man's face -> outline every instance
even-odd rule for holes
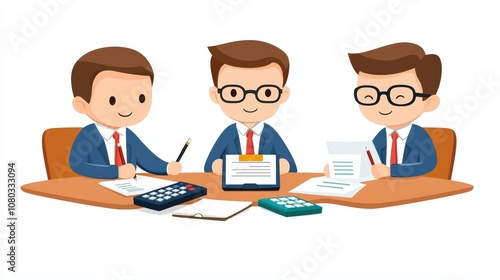
[[[219,70],[218,87],[210,87],[210,96],[213,102],[219,104],[222,110],[227,116],[236,121],[244,123],[255,123],[263,121],[273,116],[279,108],[280,104],[284,103],[288,99],[289,93],[289,87],[282,87],[283,83],[283,75],[280,66],[274,62],[266,66],[255,68],[242,68],[225,65]],[[262,101],[273,101],[279,97],[278,101],[271,103],[264,103],[257,100],[257,95],[251,93],[243,95],[243,90],[256,90],[263,85],[273,85],[276,87],[262,88],[260,95]],[[227,93],[223,97],[218,92],[218,88],[220,89],[228,85],[237,85],[240,87],[226,87]],[[241,99],[244,96],[243,101],[236,103],[228,103],[228,101]],[[281,95],[277,92],[281,89],[282,91]]]
[[[147,115],[150,109],[152,100],[152,84],[149,76],[128,74],[114,71],[101,71],[95,78],[93,83],[91,100],[85,108],[85,113],[97,123],[113,128],[117,128],[124,127],[136,124],[143,120]]]
[[[406,106],[396,106],[389,103],[387,95],[382,95],[378,103],[371,105],[359,105],[361,113],[369,120],[374,123],[396,129],[404,126],[412,122],[419,117],[425,112],[430,112],[437,108],[439,104],[439,97],[433,95],[424,101],[422,97],[416,97],[415,101],[411,104]],[[391,86],[398,85],[405,85],[410,86],[418,93],[422,93],[422,86],[416,75],[415,69],[411,69],[400,73],[387,75],[375,75],[359,72],[357,86],[364,86],[366,85],[378,88],[380,92],[386,92]],[[363,94],[358,94],[358,99],[362,102],[370,102],[371,97]],[[404,97],[397,94],[393,94],[393,102],[398,102],[397,95],[400,99]]]

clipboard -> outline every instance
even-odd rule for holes
[[[252,201],[240,201],[220,200],[203,198],[197,202],[179,209],[173,212],[172,215],[174,217],[189,218],[200,219],[213,220],[224,221],[244,211],[252,206]]]
[[[232,155],[224,155],[223,162],[222,185],[223,190],[231,191],[260,190],[279,190],[280,186],[279,163],[276,155],[264,155],[260,154],[254,155]]]

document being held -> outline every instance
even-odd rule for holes
[[[365,184],[361,182],[374,179],[371,173],[371,165],[370,156],[374,162],[378,163],[380,160],[373,144],[371,141],[349,142],[328,141],[327,144],[329,155],[329,163],[330,177],[318,177],[312,178],[294,189],[290,192],[299,193],[332,196],[353,197]],[[366,151],[371,151],[370,155]]]

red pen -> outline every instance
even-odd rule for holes
[[[374,165],[375,164],[373,158],[369,149],[365,146],[366,152],[370,161],[371,165]]]

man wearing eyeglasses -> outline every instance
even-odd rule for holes
[[[388,177],[405,177],[422,175],[431,171],[435,168],[437,161],[436,152],[433,143],[426,131],[421,127],[412,123],[425,112],[431,112],[439,106],[440,100],[436,94],[440,83],[441,73],[441,62],[439,56],[432,54],[426,54],[420,46],[410,43],[397,43],[361,53],[349,54],[349,58],[354,69],[358,75],[357,86],[354,91],[354,98],[359,105],[361,113],[371,122],[385,126],[375,137],[373,141],[381,162],[372,166],[372,173],[375,178]],[[328,164],[325,168],[325,174],[329,175]]]
[[[212,46],[208,48],[212,55],[211,62],[211,69],[214,86],[210,88],[209,93],[212,101],[220,106],[221,110],[230,118],[237,122],[227,127],[218,138],[207,158],[204,168],[205,172],[212,172],[218,175],[222,174],[223,158],[225,154],[275,154],[279,160],[280,173],[297,172],[297,167],[291,154],[284,142],[274,129],[263,121],[273,116],[284,102],[288,99],[290,91],[285,85],[288,76],[289,62],[287,55],[280,49],[266,42],[247,40]]]

